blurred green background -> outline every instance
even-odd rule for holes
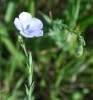
[[[36,17],[42,20],[44,26],[43,28],[44,32],[44,36],[43,37],[26,39],[24,38],[27,49],[27,51],[32,51],[34,70],[33,80],[35,83],[35,88],[33,94],[35,96],[35,100],[93,100],[93,0],[0,0],[0,92],[0,100],[22,100],[25,96],[25,86],[23,85],[27,84],[27,78],[28,74],[27,69],[25,62],[25,56],[21,47],[17,40],[16,35],[16,29],[13,23],[14,20],[21,12],[26,11],[32,14],[33,17]],[[77,36],[75,35],[71,35],[67,30],[63,29],[61,29],[54,24],[51,24],[52,20],[58,22],[59,20],[60,19],[66,24],[70,27],[73,28],[75,27],[76,30],[82,30],[82,36],[84,37],[86,44],[86,46],[84,46],[84,51],[82,56],[78,57],[77,58],[76,50],[77,46],[78,48],[77,41]]]

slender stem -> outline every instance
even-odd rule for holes
[[[78,32],[75,30],[71,29],[66,25],[62,23],[61,26],[65,29],[72,33],[77,34],[75,35],[80,35],[80,32]]]
[[[24,51],[26,56],[28,57],[28,56],[25,45],[23,42],[21,45]]]
[[[27,61],[26,63],[28,68],[29,75],[28,75],[28,85],[26,85],[26,94],[27,94],[27,100],[33,100],[32,93],[34,88],[34,83],[32,82],[32,75],[33,75],[32,56],[31,56],[31,52],[29,52],[27,54],[26,48],[24,43],[23,40],[21,41],[21,45],[23,49],[27,58]],[[22,38],[21,38],[22,39]]]

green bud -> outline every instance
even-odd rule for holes
[[[21,35],[18,35],[18,41],[22,43],[23,41],[23,39]]]
[[[78,56],[81,56],[83,53],[83,46],[81,45],[77,48],[76,52]]]

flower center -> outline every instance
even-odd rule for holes
[[[25,30],[22,32],[25,34],[29,33]]]

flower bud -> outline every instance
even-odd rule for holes
[[[81,45],[77,48],[76,52],[78,56],[81,56],[83,53],[83,46]]]
[[[21,35],[18,35],[18,40],[21,44],[23,41],[23,39]]]

